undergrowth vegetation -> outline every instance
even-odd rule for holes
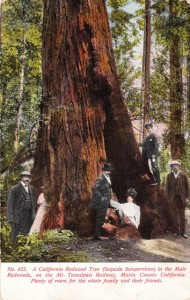
[[[3,216],[2,221],[2,226],[0,230],[1,234],[1,260],[4,262],[87,262],[89,259],[87,255],[83,252],[77,252],[65,253],[63,249],[63,244],[70,241],[72,239],[78,239],[73,232],[69,230],[63,230],[59,229],[49,230],[41,235],[36,233],[29,236],[18,235],[18,241],[16,246],[14,247],[11,242],[11,229],[9,225]]]

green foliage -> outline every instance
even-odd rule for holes
[[[136,118],[136,117],[141,115],[141,95],[140,90],[134,87],[128,87],[125,92],[124,94],[125,102],[127,107],[130,112],[131,119],[132,118]]]
[[[108,7],[110,24],[112,33],[114,53],[116,61],[118,75],[121,83],[121,87],[125,101],[127,107],[132,115],[139,115],[140,99],[140,94],[139,90],[134,87],[134,81],[140,77],[141,73],[140,69],[134,66],[132,60],[134,60],[134,51],[135,47],[139,44],[140,38],[138,27],[136,25],[134,15],[128,12],[127,7],[130,1],[126,0],[120,1],[108,1]]]
[[[60,251],[58,255],[57,256],[57,260],[55,261],[60,262],[87,262],[92,260],[87,256],[85,252],[78,252],[68,253],[64,253],[60,254]]]
[[[190,164],[190,135],[186,140],[186,151],[185,155],[183,168],[185,172],[188,176],[190,179],[190,166],[189,168]]]
[[[159,162],[159,167],[161,179],[161,184],[163,188],[165,185],[166,174],[167,175],[169,173],[170,169],[168,165],[168,164],[170,160],[170,152],[168,148],[164,148],[160,151]]]
[[[114,9],[118,9],[117,8],[125,6],[127,1],[125,0],[108,0],[107,4],[108,4],[109,7],[113,7]]]
[[[18,114],[19,105],[22,104],[22,117],[21,115],[19,150],[28,148],[31,141],[31,131],[37,127],[39,115],[39,104],[41,100],[42,79],[41,78],[41,50],[42,12],[43,0],[28,0],[22,1],[18,0],[10,1],[3,1],[2,44],[0,56],[1,56],[0,85],[1,91],[0,96],[1,118],[0,128],[1,132],[0,169],[8,168],[1,178],[0,187],[2,191],[3,206],[5,207],[8,190],[12,185],[17,183],[19,177],[19,173],[25,168],[29,170],[32,164],[30,161],[27,165],[20,164],[10,167],[15,157],[14,148],[16,119]],[[151,74],[151,108],[150,112],[152,119],[158,123],[163,121],[169,125],[169,93],[170,85],[169,62],[169,51],[172,37],[175,33],[180,39],[180,52],[183,69],[184,83],[189,75],[185,65],[186,57],[190,55],[189,45],[190,37],[190,5],[185,1],[174,1],[176,5],[177,15],[169,19],[169,0],[160,1],[156,0],[152,2],[151,14],[152,16],[152,41],[153,45],[152,50],[153,58]],[[129,110],[132,117],[141,116],[142,111],[140,86],[141,84],[141,62],[135,61],[134,50],[138,49],[139,43],[142,42],[142,31],[144,27],[144,0],[128,1],[130,0],[108,0],[107,2],[114,49],[118,73],[124,98],[126,105]],[[163,175],[167,170],[166,166],[168,157],[168,150],[163,149],[160,158],[160,167]],[[185,170],[189,174],[190,143],[188,138],[186,141],[186,156],[183,161]],[[20,104],[19,99],[20,72],[24,62],[24,80],[23,95]],[[128,4],[138,4],[138,10],[133,14],[129,13]],[[167,147],[171,141],[169,132],[164,135],[163,144]],[[184,107],[189,100],[184,91]],[[190,126],[189,121],[186,121],[184,128],[188,130]],[[138,82],[138,87],[134,87],[137,80]],[[55,233],[58,239],[59,234]]]
[[[44,243],[53,243],[66,242],[70,240],[70,238],[74,237],[74,233],[72,231],[68,230],[55,229],[53,230],[49,230],[43,235],[43,239]],[[37,234],[33,234],[34,236]]]
[[[155,1],[152,7],[154,14],[153,23],[154,33],[157,39],[157,43],[163,46],[168,50],[170,46],[174,35],[180,37],[181,47],[181,54],[183,55],[185,54],[184,50],[189,52],[189,41],[188,43],[189,36],[190,22],[189,24],[190,18],[190,5],[185,1],[173,1],[172,7],[175,12],[173,15],[169,15],[169,0],[165,0],[163,1]]]
[[[54,229],[56,230],[49,230],[42,235],[37,234],[33,234],[29,236],[18,235],[18,240],[17,244],[14,248],[10,240],[11,230],[4,217],[2,217],[1,238],[2,245],[1,248],[2,253],[1,256],[3,262],[84,262],[89,260],[88,256],[82,252],[70,252],[64,253],[63,248],[64,243],[68,242],[73,239],[77,239],[73,232],[66,230]]]
[[[170,160],[170,153],[169,149],[162,149],[161,153],[160,151],[159,164],[161,173],[168,173],[170,170],[168,164]]]
[[[154,64],[155,70],[151,77],[151,95],[152,95],[151,99],[150,114],[154,120],[158,123],[162,123],[164,118],[164,123],[167,124],[169,123],[169,80],[168,76],[166,72],[166,62],[163,67],[163,57],[157,56],[157,57],[158,58],[154,59]]]
[[[180,68],[182,68],[183,76],[183,98],[184,118],[182,121],[182,126],[187,131],[189,127],[189,120],[185,117],[189,114],[185,112],[188,108],[187,104],[189,100],[186,91],[186,82],[189,75],[189,72],[187,68],[186,60],[190,53],[189,43],[190,39],[190,5],[185,1],[171,1],[165,0],[163,1],[156,1],[152,2],[152,40],[154,44],[154,48],[153,69],[151,79],[151,117],[158,122],[163,122],[168,125],[168,132],[163,136],[164,143],[167,147],[171,142],[170,125],[170,91],[177,88],[175,86],[176,82],[176,78],[171,78],[170,73],[170,58],[171,52],[175,46],[173,45],[173,41],[177,39],[179,42],[178,55],[179,53],[181,63]],[[184,167],[188,170],[188,161],[189,145],[187,140],[186,142],[186,158],[182,159]],[[180,100],[178,103],[177,99],[173,99],[171,103],[175,102],[175,105],[180,105]],[[176,92],[176,97],[181,90],[182,92],[182,86],[180,90]],[[176,69],[176,74],[181,71]],[[170,13],[172,9],[173,14]]]
[[[14,1],[4,1],[2,5],[2,14],[3,18],[2,27],[2,35],[1,58],[0,85],[1,91],[0,98],[1,120],[0,128],[1,132],[1,158],[0,167],[2,170],[10,166],[15,158],[14,148],[16,123],[18,115],[18,110],[22,105],[19,133],[20,138],[19,145],[19,150],[23,148],[29,147],[31,129],[38,120],[39,110],[39,104],[41,100],[41,39],[42,17],[42,0],[21,1],[16,0]],[[21,78],[23,78],[23,88],[21,88]],[[21,90],[22,97],[18,96]]]
[[[7,198],[8,192],[11,187],[12,186],[18,183],[19,173],[21,173],[21,169],[23,168],[18,167],[17,171],[11,170],[5,174],[1,176],[0,186],[1,198],[1,207],[5,207],[6,205]]]

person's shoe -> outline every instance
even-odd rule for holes
[[[173,237],[177,237],[179,234],[178,233],[174,233],[173,236]]]
[[[102,236],[95,236],[94,238],[95,240],[99,240],[103,241],[104,240],[108,240],[108,237]]]
[[[187,239],[187,235],[185,233],[180,235],[185,238],[186,239]]]

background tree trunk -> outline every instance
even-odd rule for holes
[[[23,52],[20,57],[21,63],[19,75],[19,82],[18,99],[17,101],[18,107],[16,119],[15,139],[14,144],[14,153],[17,154],[19,149],[20,130],[20,127],[22,115],[22,111],[23,93],[24,86],[25,68],[25,60],[26,54],[25,45],[26,41],[25,40],[25,35],[23,38]]]
[[[190,124],[190,50],[187,57],[187,119],[186,117],[187,128],[189,128]],[[190,43],[190,39],[189,37],[189,41]]]
[[[148,122],[150,121],[150,106],[151,102],[150,91],[150,72],[151,52],[151,1],[149,0],[145,0],[145,9],[144,30],[143,51],[142,76],[142,94],[143,114],[143,120],[142,124],[143,140],[145,136],[145,130],[144,125]]]
[[[17,102],[18,106],[16,118],[15,140],[14,143],[14,152],[16,156],[17,154],[19,149],[20,131],[20,127],[22,115],[23,98],[24,92],[24,81],[25,77],[26,57],[26,32],[25,13],[25,5],[23,0],[22,1],[22,15],[21,15],[23,26],[23,32],[22,47],[20,51],[20,64],[19,79],[18,98]]]
[[[41,106],[42,119],[38,139],[37,149],[33,171],[34,177],[34,184],[39,188],[43,182],[45,195],[50,206],[44,222],[44,228],[51,228],[59,226],[75,230],[80,234],[92,234],[92,222],[90,218],[88,207],[91,196],[91,189],[101,170],[99,159],[106,156],[113,166],[114,170],[112,176],[113,190],[122,202],[126,191],[131,185],[139,191],[142,189],[141,176],[144,172],[140,153],[133,134],[131,123],[123,100],[117,75],[106,9],[104,1],[82,1],[53,0],[44,2],[43,55],[42,67],[43,71],[43,102]],[[146,200],[139,197],[139,203]]]
[[[2,0],[0,0],[0,49],[1,51],[2,41]]]
[[[181,59],[180,54],[180,40],[179,33],[175,33],[175,28],[172,34],[172,38],[170,48],[170,121],[171,143],[171,155],[173,159],[178,159],[183,157],[185,149],[185,143],[183,129],[183,122],[182,118],[183,114],[183,90],[182,73],[182,69],[180,59]],[[174,26],[177,22],[178,11],[177,6],[177,1],[169,0],[169,14],[171,26]]]

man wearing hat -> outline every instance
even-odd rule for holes
[[[110,163],[105,163],[104,165],[102,174],[99,176],[95,183],[93,188],[92,189],[92,198],[91,202],[89,206],[92,209],[96,210],[95,232],[94,238],[98,240],[104,240],[108,238],[104,236],[103,235],[103,229],[102,227],[105,221],[105,219],[108,207],[114,207],[119,210],[120,204],[115,201],[111,200],[112,194],[111,181],[110,176],[112,169],[112,167]]]
[[[169,165],[171,168],[171,172],[167,175],[166,180],[165,193],[170,205],[171,213],[173,220],[174,228],[175,232],[173,236],[175,237],[179,235],[180,234],[185,238],[187,238],[187,235],[185,233],[185,207],[189,200],[188,200],[190,196],[190,189],[188,179],[188,177],[180,170],[181,164],[178,160],[174,160],[169,163]]]
[[[158,140],[156,136],[153,132],[153,125],[150,123],[146,123],[145,126],[147,133],[148,134],[142,145],[142,156],[144,160],[147,164],[149,170],[151,174],[152,174],[155,181],[155,184],[160,185],[160,171],[159,173],[157,158],[159,154],[159,145]]]
[[[29,171],[23,171],[20,176],[21,179],[19,183],[11,188],[8,196],[7,209],[7,219],[11,226],[11,239],[13,244],[16,245],[17,237],[18,234],[27,235],[34,220],[36,212],[36,194],[33,187],[29,184],[31,180],[31,175]]]

